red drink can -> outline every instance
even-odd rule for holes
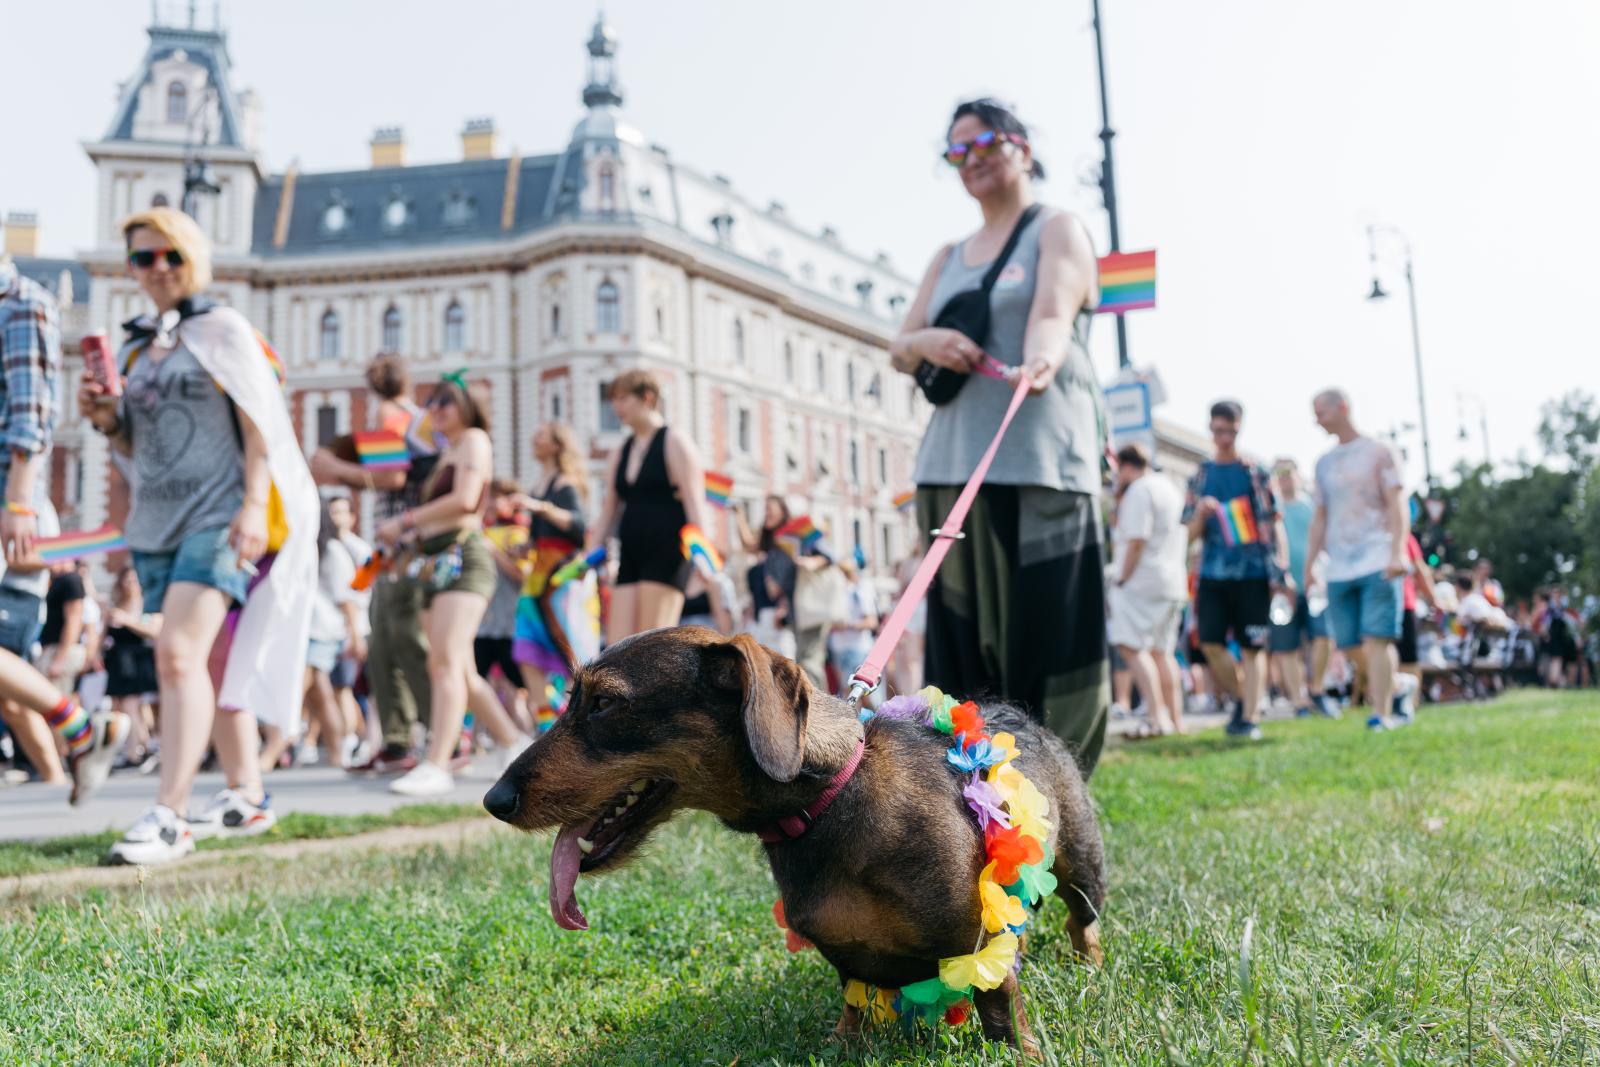
[[[120,397],[122,392],[122,381],[116,365],[116,359],[105,331],[94,331],[84,336],[80,342],[86,370],[105,390],[106,396],[112,398]]]

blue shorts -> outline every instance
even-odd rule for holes
[[[191,534],[184,539],[175,551],[163,552],[131,551],[132,562],[140,582],[147,611],[161,612],[167,588],[175,582],[188,582],[218,589],[237,606],[245,602],[250,575],[240,567],[239,555],[228,543],[228,527],[219,527]]]
[[[43,621],[43,598],[27,592],[0,586],[0,647],[24,659],[28,659],[42,629]]]
[[[1274,653],[1287,653],[1300,651],[1310,640],[1328,637],[1327,611],[1314,617],[1310,614],[1307,600],[1303,592],[1297,596],[1294,614],[1289,623],[1282,625],[1273,625],[1269,638],[1269,650]]]
[[[307,666],[327,674],[332,674],[339,660],[344,643],[342,640],[319,640],[314,638],[309,641],[307,657]]]
[[[1325,612],[1338,648],[1345,649],[1356,647],[1366,638],[1397,641],[1401,635],[1403,598],[1401,578],[1385,579],[1380,571],[1347,581],[1328,582],[1328,605]]]

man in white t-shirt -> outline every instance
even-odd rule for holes
[[[1318,424],[1340,442],[1317,462],[1315,473],[1315,511],[1308,537],[1307,560],[1326,548],[1327,615],[1335,642],[1353,660],[1358,646],[1363,653],[1373,714],[1367,725],[1378,730],[1391,728],[1390,711],[1397,667],[1395,644],[1400,638],[1403,606],[1402,577],[1410,570],[1405,549],[1408,529],[1401,489],[1401,472],[1391,447],[1358,433],[1352,422],[1348,397],[1340,390],[1328,389],[1316,396],[1312,405]],[[1308,590],[1322,580],[1312,572],[1305,577]]]
[[[1149,710],[1148,734],[1162,734],[1181,729],[1182,689],[1174,652],[1180,618],[1187,595],[1186,552],[1188,535],[1181,521],[1184,499],[1171,480],[1151,472],[1145,449],[1130,443],[1118,452],[1116,525],[1114,533],[1115,562],[1111,571],[1109,638],[1129,667]]]

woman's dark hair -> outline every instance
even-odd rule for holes
[[[1028,142],[1031,150],[1031,142],[1027,128],[1010,108],[991,98],[980,98],[959,104],[952,115],[947,132],[963,117],[972,116],[989,128],[998,133],[1012,134]],[[1045,170],[1038,158],[1033,156],[1030,175],[1034,180],[1045,180]]]
[[[765,498],[764,505],[775,502],[780,513],[780,517],[776,527],[768,526],[763,515],[763,522],[759,537],[759,546],[761,551],[771,551],[776,545],[776,531],[790,521],[791,516],[787,503],[782,497],[775,494],[770,494]]]
[[[396,400],[410,393],[411,387],[411,377],[405,360],[400,356],[389,354],[380,354],[369,363],[365,376],[369,388],[383,399]]]
[[[1243,413],[1242,405],[1235,401],[1229,400],[1222,400],[1213,404],[1210,410],[1210,418],[1215,419],[1221,418],[1236,423],[1241,422]]]

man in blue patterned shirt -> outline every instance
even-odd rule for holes
[[[1202,543],[1195,611],[1199,639],[1209,665],[1223,687],[1237,674],[1227,646],[1230,631],[1240,650],[1244,674],[1239,710],[1226,728],[1231,736],[1259,740],[1260,707],[1266,683],[1266,648],[1270,630],[1270,606],[1274,587],[1284,583],[1286,557],[1275,495],[1269,473],[1260,465],[1248,462],[1236,450],[1243,409],[1237,402],[1224,400],[1211,406],[1210,427],[1215,447],[1214,458],[1204,462],[1189,483],[1182,517],[1192,539]]]
[[[71,802],[77,805],[104,781],[130,725],[121,713],[87,714],[74,695],[61,696],[47,679],[25,661],[41,629],[41,610],[48,577],[36,557],[35,542],[39,534],[55,534],[55,516],[48,497],[48,458],[53,436],[61,363],[58,319],[55,301],[43,287],[21,275],[13,261],[0,256],[0,502],[0,548],[6,568],[0,583],[0,710],[19,744],[46,780],[61,777],[61,768],[51,730],[62,739],[68,755],[67,768],[73,779]]]

